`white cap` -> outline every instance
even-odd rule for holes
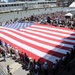
[[[47,62],[44,62],[44,64],[47,64]]]
[[[31,57],[28,58],[31,59]]]
[[[8,46],[10,45],[8,44],[7,44]]]

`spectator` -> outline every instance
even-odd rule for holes
[[[2,44],[2,40],[0,38],[0,47]]]
[[[56,66],[54,62],[52,69],[52,75],[55,75],[56,73]]]
[[[34,74],[33,69],[33,63],[32,59],[30,59],[28,67],[29,71],[31,75]]]
[[[44,71],[44,75],[48,75],[48,63],[46,62],[44,62],[43,67]]]
[[[41,75],[41,61],[39,59],[37,63],[38,67],[38,71],[39,75]]]
[[[2,55],[4,59],[5,62],[6,60],[6,55],[5,51],[2,51]]]
[[[64,57],[63,56],[62,62],[64,66],[68,63],[70,56],[69,52],[68,51]]]
[[[10,69],[9,65],[7,65],[7,69],[8,75],[10,73]]]

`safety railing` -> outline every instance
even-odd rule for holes
[[[0,75],[8,75],[6,71],[2,66],[0,63]]]

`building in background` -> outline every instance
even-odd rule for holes
[[[8,2],[15,2],[15,0],[8,0]]]
[[[8,2],[12,2],[21,1],[52,1],[56,2],[58,0],[8,0]]]
[[[0,0],[0,3],[6,3],[8,1],[6,0]]]
[[[39,1],[37,0],[14,0],[17,1]]]
[[[28,1],[47,1],[54,2],[54,3],[58,1],[56,0],[4,0],[2,1],[9,2],[14,2],[19,1],[23,2]],[[1,1],[2,0],[0,0],[0,1]]]
[[[18,1],[57,1],[55,0],[15,0]]]
[[[75,0],[57,0],[57,6],[66,7],[67,7]]]

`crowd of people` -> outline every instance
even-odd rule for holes
[[[16,18],[12,20],[12,19],[6,22],[5,24],[8,24],[18,22],[30,22],[31,21],[41,23],[52,25],[62,27],[73,29],[75,29],[75,18],[74,17],[72,18],[65,18],[65,14],[67,14],[67,12],[59,11],[61,12],[49,13],[45,14],[33,15],[29,17],[25,17],[20,19]]]
[[[6,62],[7,57],[12,57],[13,58],[14,57],[15,58],[15,62],[21,62],[21,63],[24,69],[25,68],[27,70],[29,70],[30,75],[41,75],[42,71],[42,67],[43,69],[43,73],[46,75],[48,75],[48,69],[49,67],[47,62],[45,61],[42,66],[42,64],[41,64],[40,60],[36,61],[36,59],[32,60],[32,58],[28,57],[29,56],[25,53],[18,51],[18,49],[16,48],[14,48],[10,45],[6,43],[1,40],[0,41],[0,57],[3,57],[3,60]],[[8,74],[10,72],[9,65],[7,65]],[[13,57],[13,55],[14,55],[14,56]]]
[[[69,61],[70,61],[74,58],[75,54],[75,46],[73,46],[72,50],[71,48],[69,53],[68,51],[65,56],[59,60],[56,59],[56,63],[53,63],[53,64],[52,68],[50,68],[46,60],[43,64],[40,60],[36,61],[35,59],[33,60],[25,53],[21,52],[16,48],[18,47],[14,48],[10,45],[6,43],[1,40],[0,41],[0,56],[4,58],[4,61],[6,61],[6,56],[7,58],[10,54],[10,57],[13,57],[14,54],[15,60],[15,61],[19,62],[20,60],[24,69],[25,68],[27,70],[29,70],[30,75],[32,74],[33,75],[49,75],[49,67],[52,71],[51,74],[54,75],[56,75],[59,71],[61,69],[67,65]],[[22,19],[23,18],[19,19],[17,18],[13,20],[11,18],[11,20],[6,22],[5,24],[8,24],[18,22],[28,22],[32,21],[45,24],[57,26],[64,27],[72,29],[74,29],[75,25],[75,21],[74,18],[70,18],[66,19],[64,15],[67,13],[62,11],[60,12],[53,13],[43,14],[37,15],[33,15],[30,17],[25,18],[27,17],[25,17]]]
[[[73,59],[74,59],[75,55],[75,46],[72,46],[74,47],[70,49],[70,52],[67,52],[65,56],[59,60],[56,59],[56,63],[53,63],[52,67],[49,66],[46,60],[43,64],[40,60],[40,58],[37,62],[36,59],[32,60],[33,59],[26,54],[26,53],[21,52],[16,48],[18,47],[14,48],[10,45],[6,43],[1,40],[0,41],[0,57],[1,57],[5,58],[3,60],[6,62],[7,57],[12,57],[13,58],[14,57],[15,58],[15,62],[20,62],[22,65],[23,69],[29,70],[30,75],[49,75],[49,74],[53,75],[57,75],[58,72],[62,69]],[[9,70],[8,71],[9,73]]]

